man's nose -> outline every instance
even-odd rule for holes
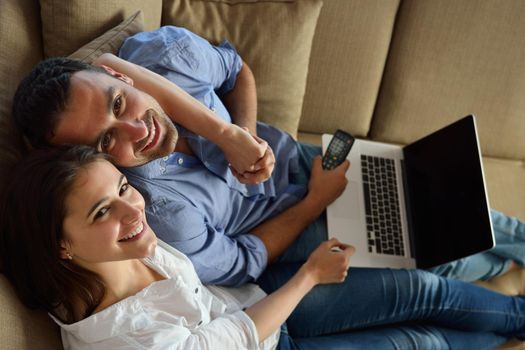
[[[124,120],[119,122],[118,129],[119,139],[126,141],[137,142],[145,138],[148,134],[148,130],[145,124],[142,120]]]

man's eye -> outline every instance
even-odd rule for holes
[[[127,183],[123,183],[120,189],[119,194],[119,195],[123,195],[129,188],[129,184]]]
[[[94,220],[96,220],[100,218],[106,214],[109,210],[109,207],[105,207],[101,208],[96,214],[95,213]]]
[[[109,147],[111,143],[111,137],[112,139],[111,133],[105,133],[101,141],[101,147],[102,151],[106,151]]]
[[[113,109],[114,115],[118,116],[119,115],[122,104],[122,97],[118,95],[114,102]]]

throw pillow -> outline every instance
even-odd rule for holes
[[[124,41],[130,36],[140,32],[144,31],[143,14],[140,10],[134,14],[123,22],[82,47],[68,57],[78,59],[90,64],[103,53],[110,53],[117,54]]]
[[[163,1],[163,25],[174,25],[187,28],[216,44],[226,40],[232,43],[243,59],[253,71],[257,85],[258,107],[258,119],[285,130],[295,137],[297,132],[305,90],[311,47],[317,21],[322,5],[322,0],[272,0],[176,0],[178,1]]]
[[[160,27],[162,4],[162,0],[92,0],[88,1],[82,0],[40,0],[43,43],[45,57],[65,56],[69,55],[77,49],[115,26],[139,10],[144,12],[144,24],[145,30],[152,30]]]

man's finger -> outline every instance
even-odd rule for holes
[[[268,145],[265,155],[254,164],[255,171],[258,171],[262,169],[271,167],[275,162],[275,160],[272,149]]]

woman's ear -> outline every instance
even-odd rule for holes
[[[71,252],[70,251],[68,244],[62,240],[60,243],[60,247],[59,254],[61,259],[68,260],[72,260],[73,257]]]
[[[132,86],[134,85],[134,81],[130,77],[123,73],[116,71],[110,67],[105,65],[100,65],[100,67],[104,69],[107,73],[120,80]]]

